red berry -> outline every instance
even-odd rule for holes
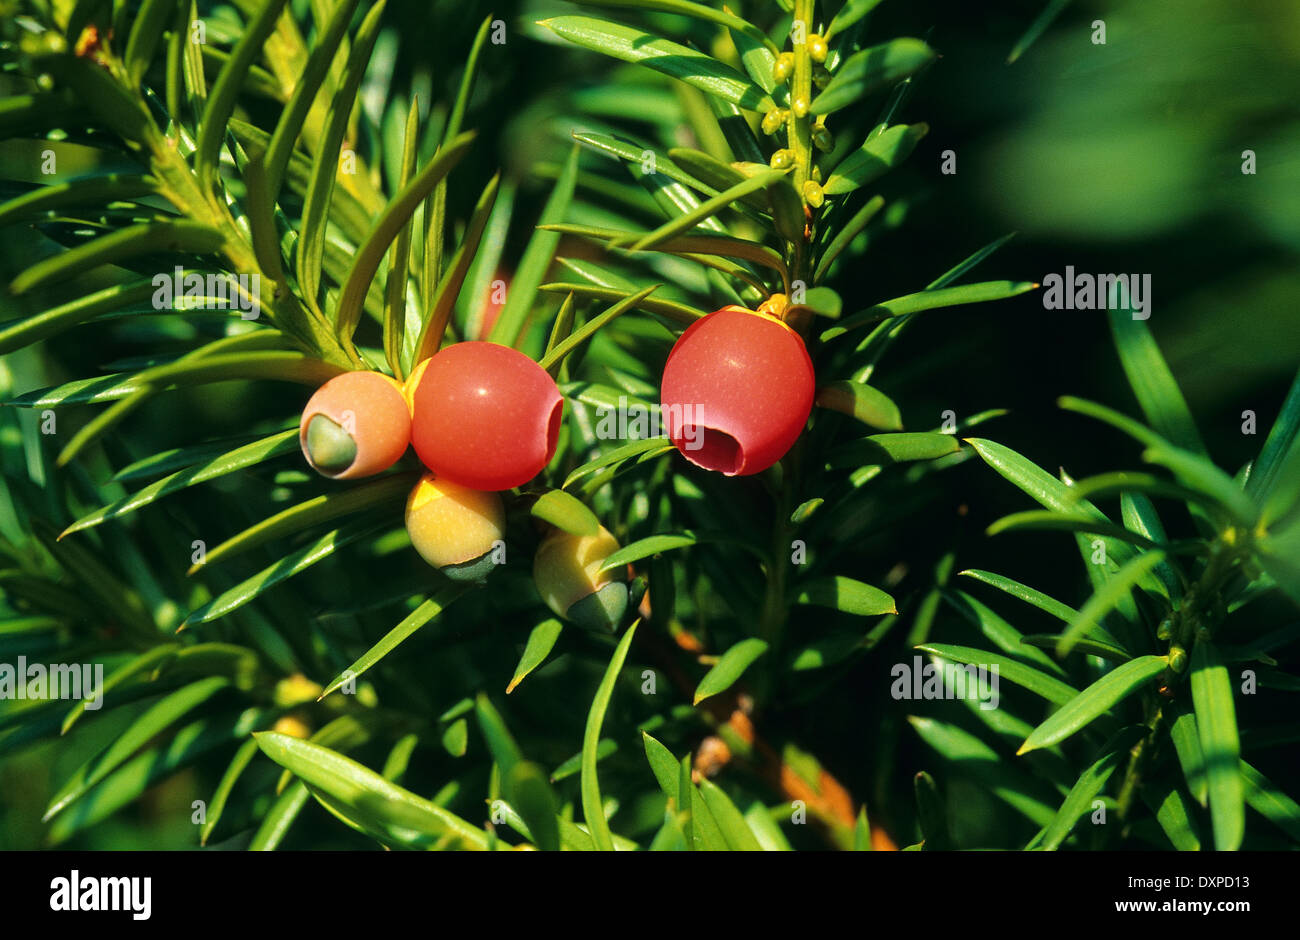
[[[410,417],[400,385],[392,378],[373,371],[353,371],[336,376],[318,389],[304,409],[300,424],[300,444],[307,461],[322,475],[336,479],[350,479],[371,475],[388,468],[402,456],[410,440]]]
[[[700,466],[729,475],[750,475],[768,468],[786,453],[802,431],[810,413],[814,396],[814,369],[801,337],[778,317],[730,305],[696,321],[680,337],[670,353],[662,376],[661,395],[670,440],[685,457]]]
[[[439,477],[476,490],[504,490],[527,483],[545,467],[555,452],[564,401],[552,377],[533,360],[510,347],[483,341],[468,341],[446,347],[420,365],[407,381],[406,392],[412,415],[412,442],[422,462]]]

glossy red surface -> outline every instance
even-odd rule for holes
[[[564,401],[553,379],[532,359],[509,347],[482,341],[469,341],[446,347],[425,362],[409,381],[407,392],[412,412],[412,444],[423,463],[440,477],[478,490],[504,490],[527,483],[545,467],[555,450]]]
[[[773,317],[737,307],[726,307],[696,321],[681,335],[667,359],[662,381],[661,396],[669,437],[681,453],[695,464],[730,475],[747,475],[761,472],[785,455],[804,428],[812,407],[815,388],[814,370],[803,341],[793,329]]]

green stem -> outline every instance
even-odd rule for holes
[[[770,550],[770,564],[759,624],[759,637],[769,644],[769,660],[776,661],[772,655],[780,644],[786,613],[785,587],[787,574],[789,545],[788,546],[789,484],[788,478],[783,471],[779,487],[774,496],[774,520]]]
[[[779,465],[780,479],[773,494],[774,516],[767,582],[760,617],[758,636],[770,645],[766,657],[773,673],[778,667],[788,613],[787,585],[791,560],[791,536],[793,532],[790,521],[794,496],[799,490],[804,440],[801,436]]]
[[[1186,649],[1195,641],[1198,629],[1202,627],[1212,631],[1218,624],[1222,612],[1216,604],[1226,583],[1236,568],[1236,563],[1249,552],[1241,543],[1240,530],[1229,526],[1210,546],[1210,556],[1205,569],[1184,597],[1175,614],[1171,640]]]
[[[285,297],[267,304],[274,324],[291,335],[309,351],[326,361],[347,368],[359,367],[360,361],[347,354],[327,324],[305,310],[287,290],[287,285],[263,274],[252,247],[236,225],[228,210],[214,195],[204,192],[184,158],[161,134],[151,134],[148,142],[153,170],[163,186],[163,195],[187,216],[224,233],[225,240],[222,250],[228,261],[239,271],[257,274],[276,284]]]
[[[773,671],[777,668],[787,615],[786,585],[788,576],[791,530],[789,520],[794,495],[798,490],[803,442],[801,437],[780,464],[781,477],[774,498],[774,517],[768,576],[759,623],[759,637],[769,643],[768,660]],[[806,104],[811,101],[812,63],[806,40],[814,25],[814,0],[795,0],[794,21],[802,24],[800,41],[792,42],[795,63],[790,96],[791,105],[787,126],[788,143],[794,155],[793,177],[796,191],[802,194],[803,183],[812,178],[811,116]],[[799,238],[794,243],[791,282],[801,281],[806,285],[810,282],[811,260],[807,239]]]
[[[1133,800],[1141,783],[1144,769],[1151,757],[1153,750],[1152,743],[1164,718],[1163,708],[1156,704],[1154,712],[1149,718],[1147,725],[1150,730],[1131,750],[1130,758],[1117,800],[1118,814],[1121,821],[1126,820]]]
[[[1209,561],[1201,575],[1192,585],[1175,612],[1170,639],[1171,652],[1175,645],[1185,650],[1194,643],[1199,629],[1203,628],[1212,633],[1221,625],[1223,608],[1215,603],[1245,550],[1241,544],[1240,531],[1229,527],[1212,543]],[[1126,819],[1133,798],[1141,785],[1144,769],[1150,761],[1156,733],[1164,718],[1164,710],[1153,695],[1147,700],[1148,726],[1151,730],[1133,749],[1117,799],[1120,819]],[[1171,669],[1164,672],[1164,682],[1172,683],[1180,676]]]
[[[812,166],[811,118],[809,108],[812,97],[812,62],[808,49],[807,38],[814,25],[814,0],[795,0],[794,24],[802,24],[802,41],[793,42],[794,67],[790,97],[791,105],[788,131],[790,146],[794,154],[794,184],[797,192],[802,193],[803,184],[811,178]]]

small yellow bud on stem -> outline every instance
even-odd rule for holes
[[[819,34],[810,34],[807,38],[807,46],[810,58],[817,63],[821,63],[826,60],[828,53],[828,46],[825,38]]]
[[[794,72],[795,62],[793,54],[788,52],[783,52],[777,58],[774,64],[773,71],[773,78],[777,84],[785,84]]]

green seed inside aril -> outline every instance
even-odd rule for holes
[[[347,469],[355,460],[357,452],[356,443],[345,429],[324,415],[315,415],[308,424],[306,439],[307,449],[313,466],[326,473],[339,473]]]

